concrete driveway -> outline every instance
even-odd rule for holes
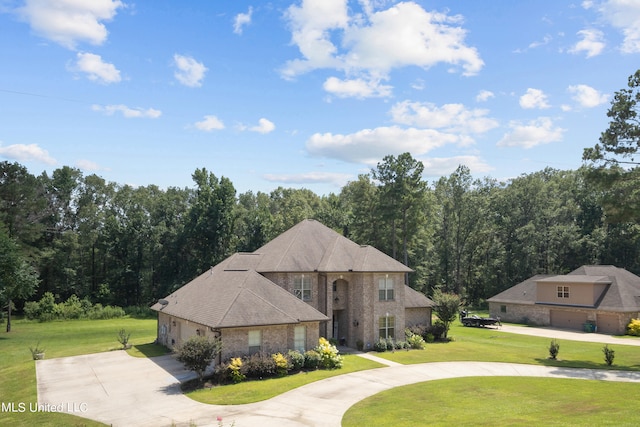
[[[151,358],[135,358],[122,351],[37,361],[38,404],[50,407],[115,426],[218,426],[221,416],[223,425],[248,426],[340,426],[343,414],[356,402],[384,390],[413,383],[447,378],[477,376],[534,376],[640,382],[640,372],[557,368],[531,365],[479,362],[448,362],[413,365],[400,365],[387,362],[370,353],[360,355],[386,363],[388,367],[342,375],[306,385],[266,401],[243,405],[207,405],[196,402],[180,394],[179,382],[193,376],[170,356]]]

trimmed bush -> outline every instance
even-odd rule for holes
[[[553,339],[550,344],[549,349],[549,357],[554,360],[555,360],[559,352],[560,345],[559,347],[559,345],[555,339]]]
[[[278,377],[283,377],[287,375],[289,368],[290,364],[288,359],[284,355],[280,353],[276,353],[271,355],[275,365],[275,372]]]
[[[305,356],[300,352],[296,350],[290,350],[289,349],[288,356],[290,363],[290,369],[294,371],[298,371],[304,367],[305,361]]]
[[[305,369],[314,370],[318,368],[319,367],[321,358],[319,353],[314,350],[309,350],[304,353],[304,367]]]
[[[387,339],[381,338],[373,344],[373,349],[378,352],[383,352],[387,351],[387,344],[386,340]]]
[[[414,349],[424,349],[425,345],[426,345],[425,341],[422,336],[416,334],[410,333],[412,334],[407,337],[407,342],[406,342],[409,348]]]
[[[627,334],[629,335],[636,336],[640,336],[640,319],[632,319],[628,325],[627,326]]]
[[[276,374],[276,364],[271,356],[263,353],[256,353],[244,359],[243,372],[248,378],[260,379],[273,376]]]

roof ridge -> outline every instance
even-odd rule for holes
[[[301,321],[300,320],[293,317],[290,314],[276,306],[268,300],[263,297],[252,290],[248,288],[245,289],[245,290],[264,302],[268,305],[272,307],[280,313],[284,315],[284,316],[294,320],[297,322]],[[278,285],[274,283],[274,285],[279,287],[281,289]]]
[[[296,238],[300,233],[300,228],[302,227],[296,226],[295,226],[288,230],[291,231],[295,231],[295,233],[294,238],[290,239],[286,249],[281,255],[276,265],[276,269],[278,269],[285,258],[287,254],[296,240]],[[303,222],[308,220],[306,220],[306,219],[301,222],[296,225],[299,225],[303,223]],[[276,237],[281,237],[283,233]]]
[[[230,311],[239,297],[242,289],[246,289],[244,285],[248,279],[249,274],[246,274],[244,280],[243,279],[241,286],[236,287],[236,293],[235,297],[231,300],[223,314],[221,315],[219,321],[218,319],[218,324],[222,324],[227,315]]]

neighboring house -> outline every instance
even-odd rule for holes
[[[566,275],[537,275],[514,286],[493,297],[488,299],[491,316],[499,316],[503,321],[599,332],[610,334],[624,334],[631,319],[639,317],[640,305],[640,278],[624,269],[605,265],[601,266],[583,266]]]
[[[341,344],[356,348],[359,342],[369,349],[380,337],[404,340],[405,327],[419,324],[430,325],[433,302],[425,296],[405,285],[405,276],[411,269],[371,246],[359,245],[314,220],[304,220],[252,253],[236,253],[152,306],[158,313],[158,342],[170,348],[176,347],[193,335],[221,337],[223,344],[222,359],[262,351],[270,353],[289,349],[308,350],[316,346],[320,337],[335,338]]]

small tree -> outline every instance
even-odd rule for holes
[[[201,383],[206,369],[220,352],[222,348],[221,339],[213,339],[203,336],[192,336],[178,348],[176,359],[183,364],[189,370],[196,372]]]
[[[614,350],[609,348],[608,345],[605,345],[602,350],[604,354],[605,358],[605,361],[608,366],[611,366],[613,363],[615,355],[615,351]]]
[[[440,320],[444,325],[444,331],[443,338],[446,339],[448,334],[449,329],[452,322],[455,321],[459,313],[459,309],[461,305],[461,300],[459,296],[455,294],[442,292],[440,289],[436,289],[433,294],[432,298],[435,304],[433,310]]]
[[[560,345],[559,347],[559,345],[555,339],[553,339],[550,344],[549,349],[549,357],[554,360],[556,359],[559,352]]]

